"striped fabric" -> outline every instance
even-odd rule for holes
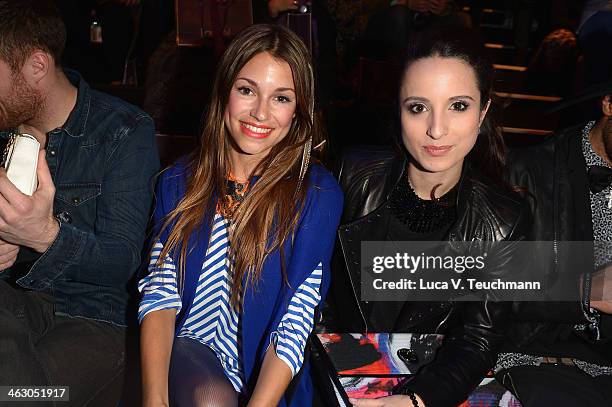
[[[272,333],[271,343],[275,344],[276,355],[288,365],[294,375],[298,372],[303,362],[303,358],[306,341],[313,328],[314,322],[314,310],[321,299],[320,290],[322,275],[322,263],[320,263],[302,285],[298,289],[291,299],[288,310],[282,319],[276,332]]]
[[[228,223],[221,215],[215,214],[210,239],[196,290],[194,301],[186,320],[177,336],[192,338],[209,347],[213,350],[223,367],[226,375],[237,392],[241,392],[244,387],[242,368],[239,358],[240,353],[240,336],[239,312],[230,305],[230,290],[231,284],[228,265]],[[314,309],[321,299],[320,290],[323,264],[319,263],[317,267],[293,295],[287,311],[277,329],[272,335],[269,342],[274,344],[277,356],[287,364],[294,376],[298,372],[303,362],[305,343],[313,327]],[[153,249],[149,268],[150,274],[140,281],[139,290],[143,294],[139,309],[139,322],[149,312],[174,308],[179,312],[181,304],[177,289],[176,267],[172,259],[168,256],[160,268],[155,265],[163,246],[159,242]]]
[[[142,298],[139,305],[139,310],[138,317],[140,323],[145,315],[152,311],[157,311],[167,309],[176,309],[177,315],[182,306],[181,298],[178,294],[176,269],[173,260],[167,255],[162,265],[158,267],[156,264],[163,249],[163,245],[157,242],[152,249],[151,258],[148,266],[149,274],[139,282],[138,289],[142,293]]]

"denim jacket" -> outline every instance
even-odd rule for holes
[[[139,266],[152,202],[153,178],[159,168],[153,121],[147,114],[121,100],[91,89],[78,73],[66,70],[67,77],[79,89],[76,104],[64,125],[49,132],[46,150],[46,158],[56,188],[53,209],[60,226],[58,235],[47,251],[34,257],[34,261],[15,282],[25,289],[48,292],[55,298],[55,314],[94,319],[127,326],[127,305],[130,298],[129,283]],[[22,247],[21,252],[30,251]]]

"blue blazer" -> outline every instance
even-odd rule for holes
[[[295,291],[321,262],[323,267],[321,298],[325,298],[330,282],[330,261],[343,205],[342,192],[334,177],[320,165],[312,164],[308,173],[307,193],[305,205],[300,217],[293,239],[287,239],[284,248],[288,285],[283,282],[279,249],[268,255],[264,263],[259,283],[254,287],[248,286],[245,292],[241,320],[241,360],[248,396],[254,389],[260,368],[272,334],[277,328]],[[190,238],[187,254],[185,278],[182,293],[182,309],[177,318],[176,333],[180,330],[192,305],[197,284],[210,235],[210,222],[206,221]],[[180,162],[162,174],[157,184],[154,217],[155,225],[159,227],[168,213],[175,208],[184,195],[189,174],[185,164]],[[308,361],[305,360],[301,371],[295,378],[293,395],[289,401],[284,396],[278,406],[312,406],[313,392]],[[168,228],[159,236],[162,244],[166,243],[169,233]],[[180,249],[173,251],[175,257]]]

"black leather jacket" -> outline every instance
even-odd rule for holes
[[[532,206],[533,222],[530,232],[530,240],[562,242],[567,241],[593,241],[593,232],[586,165],[580,142],[585,123],[564,130],[545,142],[536,146],[512,151],[508,158],[509,179],[512,184],[525,188],[530,194],[529,202]],[[601,337],[609,341],[594,341],[592,333],[585,332],[578,334],[574,329],[575,324],[591,324],[584,311],[589,308],[590,284],[583,284],[583,292],[576,286],[576,297],[582,301],[516,303],[513,307],[515,320],[509,333],[510,342],[505,345],[505,351],[515,351],[542,356],[574,357],[597,363],[612,363],[612,348],[609,343],[612,332],[612,316],[602,314],[599,328]],[[572,255],[560,245],[554,262],[550,263],[546,272],[550,279],[576,280],[578,275],[585,274],[585,281],[589,280],[593,265],[593,259],[578,258]]]
[[[363,332],[385,326],[384,322],[367,320],[367,308],[372,304],[360,301],[359,292],[360,277],[359,264],[360,241],[385,240],[386,236],[380,213],[395,185],[404,173],[406,162],[402,155],[389,150],[350,151],[343,158],[339,172],[339,181],[345,193],[345,206],[339,236],[342,253],[337,255],[328,302],[332,315],[341,316],[328,321],[331,330],[342,332]],[[505,333],[504,327],[510,310],[508,303],[495,302],[488,299],[481,302],[428,303],[428,309],[421,309],[403,320],[408,324],[401,329],[406,331],[428,319],[434,319],[437,333],[445,333],[445,340],[434,361],[422,368],[405,386],[421,396],[428,407],[456,405],[466,399],[494,364]],[[462,176],[457,196],[457,220],[448,233],[448,240],[468,241],[485,246],[494,241],[516,241],[524,239],[530,220],[529,208],[518,195],[493,185],[490,181],[466,169]],[[503,253],[496,253],[497,262],[489,272],[502,275],[509,261],[513,261],[512,246]],[[453,322],[460,322],[459,329],[451,329]],[[397,315],[388,315],[392,319]]]

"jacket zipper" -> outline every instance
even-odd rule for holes
[[[347,271],[349,278],[350,283],[353,291],[355,301],[363,322],[365,330],[366,335],[369,331],[365,316],[364,315],[357,294],[352,276],[352,274],[347,264]],[[345,248],[344,239],[340,236],[341,245],[344,259],[348,259],[345,252]]]

